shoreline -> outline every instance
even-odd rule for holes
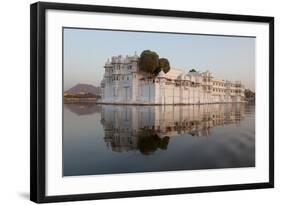
[[[231,104],[244,103],[242,104],[246,103],[250,103],[246,101],[241,101],[243,102],[222,102],[206,103],[187,103],[189,104],[184,103],[168,104],[164,104],[148,103],[126,103],[110,102],[96,102],[96,104],[105,105],[124,105],[141,106],[167,106],[165,105],[169,106],[173,105],[174,106],[191,105],[204,105],[221,104]]]
[[[81,103],[95,103],[96,105],[97,101],[97,98],[64,98],[63,101],[64,104],[74,104],[78,103],[76,104]]]
[[[63,104],[87,104],[106,105],[110,105],[129,106],[179,106],[198,105],[205,105],[224,104],[253,104],[253,102],[248,101],[230,102],[221,102],[203,103],[182,103],[166,104],[148,103],[132,103],[114,102],[100,102],[96,99],[90,98],[69,98],[63,100]]]

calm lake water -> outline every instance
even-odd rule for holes
[[[63,172],[64,176],[124,173],[141,172],[164,171],[208,169],[251,167],[255,166],[255,106],[247,104],[223,104],[176,106],[128,106],[85,104],[64,104],[63,163]]]

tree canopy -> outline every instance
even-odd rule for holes
[[[164,74],[165,73],[169,72],[170,68],[170,66],[169,61],[165,58],[160,58],[159,61],[159,68],[163,70]]]
[[[145,50],[141,53],[139,61],[139,66],[141,71],[155,75],[157,75],[162,69],[166,74],[170,69],[170,65],[168,59],[164,58],[160,58],[159,60],[159,56],[156,52],[149,50]]]
[[[158,68],[159,62],[159,57],[157,53],[153,51],[147,50],[145,50],[141,53],[139,63],[140,70],[151,74],[155,73],[156,69]]]
[[[198,72],[194,69],[192,69],[188,72]]]

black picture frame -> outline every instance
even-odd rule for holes
[[[252,189],[269,188],[274,188],[274,17],[257,16],[209,13],[151,9],[139,8],[118,7],[89,5],[75,4],[55,3],[39,2],[31,5],[30,10],[30,200],[38,203],[53,202],[102,199],[146,196],[208,192]],[[45,64],[46,64],[45,53],[45,38],[46,32],[45,28],[46,22],[46,9],[76,11],[111,13],[130,14],[187,18],[224,20],[235,21],[260,22],[269,24],[269,93],[269,181],[261,183],[236,184],[213,186],[195,187],[148,190],[116,192],[81,194],[53,196],[46,196],[46,182],[45,178],[46,174],[46,147],[46,140],[45,136],[46,130],[45,124],[46,108],[46,95],[45,91],[46,87],[45,75],[46,71]]]

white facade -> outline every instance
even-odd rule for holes
[[[104,67],[105,69],[104,77],[101,83],[101,99],[98,103],[121,104],[195,104],[218,103],[244,102],[244,86],[239,82],[233,82],[215,79],[209,71],[203,72],[189,72],[187,73],[181,70],[172,69],[166,74],[162,71],[156,76],[152,76],[139,70],[138,63],[139,58],[136,54],[133,56],[125,56],[127,57],[117,56],[111,58],[113,59],[107,61]]]

